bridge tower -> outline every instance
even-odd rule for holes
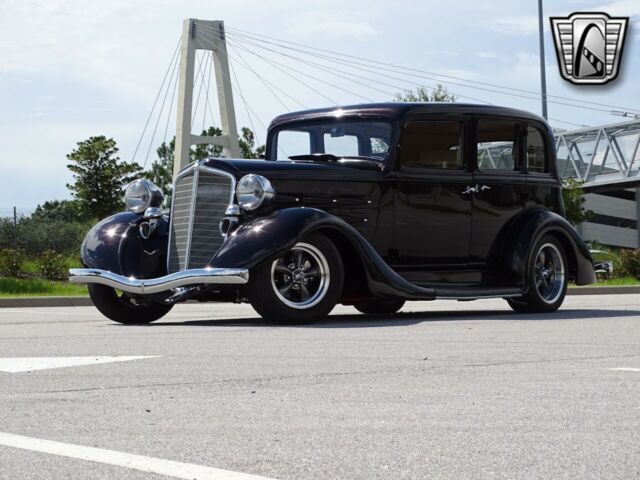
[[[189,152],[192,145],[201,144],[221,145],[226,156],[239,158],[241,154],[238,145],[238,137],[229,64],[227,53],[224,25],[224,21],[208,21],[196,19],[184,19],[183,24],[183,30],[180,54],[176,133],[174,168],[174,177],[185,166],[190,162]],[[209,136],[193,135],[192,130],[192,112],[195,58],[195,53],[198,49],[211,51],[213,55],[214,68],[223,136]]]

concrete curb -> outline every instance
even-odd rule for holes
[[[20,308],[45,307],[93,306],[89,296],[65,297],[51,296],[53,297],[24,297],[0,298],[0,308]],[[635,286],[588,286],[572,287],[568,289],[567,295],[601,295],[624,294],[640,294],[640,285]]]
[[[72,296],[68,297],[54,296],[49,297],[18,297],[0,298],[0,308],[19,308],[42,307],[58,307],[81,306],[92,306],[92,302],[88,296]]]
[[[636,294],[640,293],[640,285],[633,285],[629,286],[581,286],[568,288],[567,293],[569,295],[599,295],[622,294]]]

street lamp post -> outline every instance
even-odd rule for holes
[[[541,85],[542,116],[546,120],[548,119],[547,108],[546,76],[545,67],[544,37],[543,18],[543,7],[542,0],[538,0],[539,39],[540,51],[540,63]]]

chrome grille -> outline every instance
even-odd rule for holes
[[[230,203],[233,191],[233,178],[228,174],[197,165],[191,169],[182,173],[175,183],[172,210],[168,262],[168,272],[172,273],[189,268],[202,268],[209,262],[222,245],[224,239],[219,232],[218,225]]]

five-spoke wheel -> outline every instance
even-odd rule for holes
[[[273,289],[280,300],[291,308],[302,309],[307,309],[317,304],[325,296],[330,284],[330,275],[328,262],[320,250],[312,244],[300,242],[282,257],[273,261],[271,269],[271,281]]]
[[[327,316],[341,297],[343,284],[343,267],[341,257],[334,244],[322,233],[312,233],[302,241],[297,243],[283,255],[251,271],[247,294],[252,305],[263,318],[276,323],[293,324],[310,323]]]
[[[567,284],[566,272],[567,268],[566,258],[563,247],[556,237],[549,235],[545,235],[536,243],[530,258],[526,280],[527,293],[521,297],[513,299],[508,299],[509,304],[515,311],[524,313],[545,312],[552,312],[558,309],[562,303],[566,294]]]

